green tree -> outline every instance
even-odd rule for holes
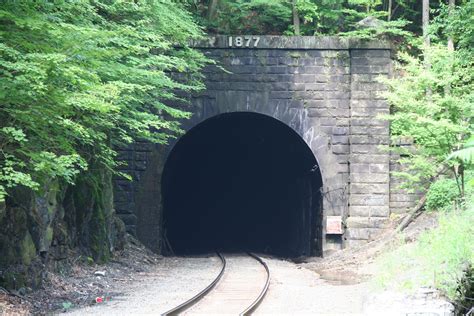
[[[92,165],[111,170],[116,168],[114,146],[139,138],[161,143],[180,132],[179,119],[188,117],[188,113],[166,105],[167,101],[176,99],[175,90],[193,91],[201,88],[199,71],[205,61],[203,55],[187,47],[188,39],[201,37],[201,30],[178,2],[169,0],[145,1],[124,1],[93,0],[61,2],[3,1],[0,11],[0,201],[4,198],[8,190],[20,185],[36,189],[53,178],[72,183],[79,172]],[[170,72],[187,74],[178,81],[170,76]]]
[[[440,165],[447,164],[451,169],[459,187],[460,194],[464,195],[464,173],[466,166],[466,160],[453,158],[467,158],[466,154],[469,150],[469,144],[465,142],[473,136],[474,110],[474,77],[472,70],[474,63],[472,44],[473,24],[465,22],[474,19],[474,3],[469,1],[451,9],[445,4],[435,11],[437,14],[430,28],[431,47],[424,47],[422,56],[410,55],[406,52],[398,54],[401,62],[398,66],[398,76],[385,82],[391,87],[386,95],[393,108],[393,114],[389,115],[393,137],[408,137],[414,140],[415,151],[405,151],[403,160],[410,168],[409,172],[398,174],[407,178],[407,185],[412,187],[415,183],[427,184],[427,180],[432,178]],[[448,38],[453,39],[454,50],[447,47]],[[429,60],[429,68],[422,60]]]

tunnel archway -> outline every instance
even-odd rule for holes
[[[321,175],[316,158],[306,143],[293,129],[276,119],[262,114],[247,112],[233,112],[215,116],[204,121],[193,128],[180,138],[169,154],[165,164],[162,179],[164,231],[167,248],[177,254],[195,254],[219,249],[225,251],[249,251],[262,252],[285,257],[295,257],[307,255],[320,255],[322,246],[322,205],[320,191],[322,184]]]

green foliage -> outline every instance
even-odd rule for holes
[[[215,30],[223,34],[239,34],[243,33],[252,34],[281,34],[288,26],[291,21],[291,16],[292,12],[288,2],[284,0],[276,0],[272,1],[262,0],[242,0],[232,1],[220,1],[217,15],[213,20],[209,21],[210,31]]]
[[[422,286],[439,288],[452,300],[462,300],[462,291],[457,290],[465,270],[468,265],[474,266],[474,249],[472,245],[472,238],[474,231],[472,224],[474,220],[474,206],[469,208],[461,211],[452,211],[443,215],[439,219],[439,226],[422,234],[417,242],[403,245],[381,257],[378,262],[379,270],[377,278],[378,283],[384,287],[392,287],[400,289],[416,289]]]
[[[448,157],[449,160],[457,159],[462,161],[467,164],[473,164],[474,162],[474,137],[472,137],[468,140],[467,140],[462,149],[457,150],[451,153]]]
[[[441,164],[446,164],[453,170],[458,182],[464,180],[464,169],[469,168],[470,152],[470,143],[465,141],[473,136],[474,110],[474,75],[472,71],[474,64],[474,51],[471,46],[474,27],[470,24],[462,21],[472,19],[474,8],[472,1],[457,7],[449,14],[447,6],[443,5],[433,11],[437,13],[431,28],[432,40],[432,47],[420,47],[421,55],[416,55],[401,51],[398,55],[399,63],[395,64],[396,78],[381,80],[388,85],[389,89],[384,95],[392,106],[392,114],[386,117],[391,121],[391,131],[395,145],[398,138],[408,138],[413,140],[415,150],[408,151],[393,145],[391,149],[402,154],[401,162],[407,166],[406,172],[396,173],[406,179],[405,186],[416,187],[428,184]],[[455,51],[448,50],[446,41],[448,37],[454,39]]]
[[[409,32],[420,31],[420,2],[413,0],[399,0],[393,5],[391,18],[389,22],[381,21],[381,27],[365,30],[361,30],[357,23],[367,17],[371,17],[386,20],[388,13],[388,0],[295,0],[245,0],[182,0],[195,15],[199,22],[206,27],[207,31],[214,34],[237,34],[241,33],[254,34],[275,34],[294,35],[292,12],[294,5],[301,21],[300,28],[301,35],[338,35],[346,32],[351,36],[359,36],[366,38],[376,36],[385,36],[394,37],[401,40],[405,36],[412,36]]]
[[[403,156],[401,162],[407,164],[411,170],[404,174],[410,185],[422,183],[431,177],[435,175],[437,167],[444,162],[449,155],[460,146],[460,140],[472,136],[472,122],[474,111],[474,80],[462,53],[448,51],[444,46],[436,45],[426,50],[425,55],[432,65],[428,70],[421,60],[406,53],[399,53],[400,63],[395,66],[400,75],[396,78],[381,80],[388,85],[389,89],[384,95],[392,106],[393,113],[385,118],[390,119],[392,137],[396,140],[400,138],[408,138],[413,139],[415,150],[402,152]],[[396,151],[401,151],[399,147],[392,147]]]
[[[10,188],[20,185],[36,189],[50,178],[59,178],[72,184],[75,176],[94,160],[107,169],[116,168],[114,146],[139,138],[161,143],[180,132],[179,119],[188,117],[189,113],[167,106],[168,101],[177,99],[175,90],[193,91],[202,88],[199,71],[206,59],[187,45],[189,39],[201,37],[200,29],[178,2],[169,0],[143,1],[102,1],[45,2],[3,2],[0,11],[0,162],[0,201]],[[170,77],[170,72],[187,74],[179,81]]]
[[[427,195],[426,206],[428,210],[439,210],[446,209],[453,206],[453,202],[454,204],[460,198],[460,194],[458,186],[454,179],[440,179],[431,184],[428,191]]]

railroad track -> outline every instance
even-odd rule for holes
[[[261,258],[251,253],[244,255],[226,255],[226,257],[217,252],[222,264],[222,268],[216,278],[205,288],[187,301],[164,313],[161,315],[193,315],[197,314],[206,315],[214,314],[241,315],[248,315],[255,311],[258,306],[263,299],[269,286],[270,278],[270,273],[267,265]]]

